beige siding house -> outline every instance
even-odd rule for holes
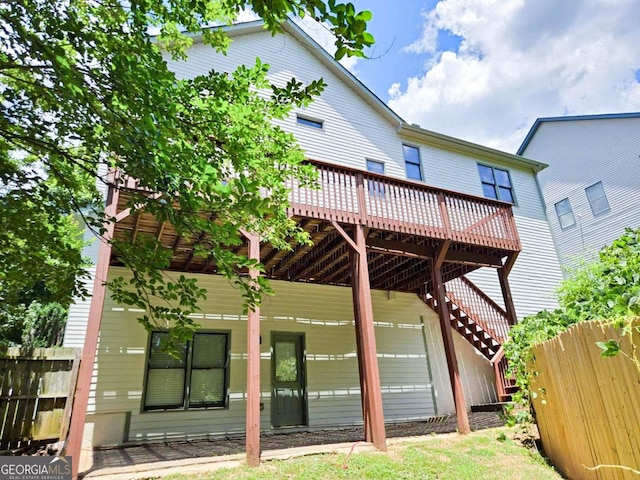
[[[212,69],[229,71],[258,57],[270,65],[270,80],[283,84],[293,76],[304,83],[322,77],[328,86],[318,100],[281,122],[281,126],[294,134],[310,159],[316,161],[329,198],[338,191],[350,198],[315,213],[309,194],[293,190],[291,214],[316,235],[314,248],[291,255],[260,244],[260,257],[271,276],[276,295],[265,302],[259,313],[259,340],[242,312],[240,294],[224,279],[208,272],[203,258],[190,263],[185,273],[198,278],[209,294],[197,319],[202,327],[177,364],[154,348],[162,332],[148,333],[134,320],[141,312],[119,306],[105,293],[83,439],[88,447],[246,434],[249,416],[257,411],[247,373],[248,343],[259,345],[259,429],[272,432],[285,427],[320,429],[364,424],[377,447],[385,438],[379,422],[400,422],[458,413],[459,423],[471,405],[494,402],[509,395],[500,346],[515,318],[555,306],[551,293],[562,276],[535,176],[545,164],[408,125],[293,23],[285,24],[283,33],[273,37],[256,22],[229,28],[233,41],[227,56],[217,54],[196,39],[186,62],[168,62],[181,79],[203,74]],[[90,299],[72,306],[64,345],[85,346]],[[128,274],[113,258],[107,277]],[[116,235],[133,227],[131,218],[116,225]],[[174,271],[185,263],[176,259]],[[98,249],[89,252],[98,260]]]

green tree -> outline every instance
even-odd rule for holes
[[[33,301],[26,312],[22,334],[22,346],[29,347],[46,347],[61,346],[67,317],[67,309],[58,303],[51,303],[43,304]]]
[[[359,55],[374,39],[365,29],[371,12],[356,12],[353,5],[320,0],[174,0],[89,1],[81,0],[17,0],[0,4],[0,189],[48,196],[47,181],[55,185],[60,196],[51,204],[34,194],[31,209],[22,210],[18,201],[14,206],[13,218],[32,218],[34,208],[43,218],[42,225],[60,225],[70,210],[82,212],[86,223],[98,233],[105,233],[100,198],[91,179],[97,176],[100,183],[118,188],[123,177],[137,178],[141,188],[157,194],[136,193],[128,204],[134,212],[144,210],[163,222],[169,222],[182,237],[200,239],[196,252],[212,259],[219,272],[236,279],[249,305],[257,304],[268,286],[261,280],[257,288],[235,273],[256,264],[228,249],[241,243],[240,227],[250,230],[279,247],[287,248],[288,237],[303,242],[309,239],[286,217],[287,195],[283,180],[294,177],[304,184],[314,180],[314,170],[303,162],[303,154],[292,137],[271,122],[285,116],[293,107],[308,104],[325,86],[321,78],[305,86],[293,78],[285,85],[271,85],[266,78],[268,67],[258,59],[253,67],[241,67],[230,75],[214,71],[189,80],[178,80],[168,68],[162,54],[163,48],[177,59],[184,59],[193,39],[187,34],[203,32],[204,42],[224,53],[230,42],[223,29],[209,25],[229,23],[243,9],[250,8],[264,20],[266,27],[275,34],[288,15],[309,16],[329,24],[336,37],[336,57]],[[189,317],[205,293],[195,282],[184,277],[169,281],[161,272],[172,254],[152,237],[137,235],[135,242],[113,242],[114,251],[133,274],[131,282],[116,278],[110,286],[117,300],[148,311],[140,320],[148,329],[156,322],[172,321],[172,340],[188,338],[196,326]],[[8,260],[13,277],[1,280],[5,283],[19,282],[22,274],[29,274],[29,255]],[[36,243],[55,257],[62,239],[55,235],[39,235]],[[118,180],[106,175],[104,165],[119,172]],[[161,32],[155,40],[147,34],[152,27]]]

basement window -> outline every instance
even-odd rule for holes
[[[296,120],[298,124],[313,127],[319,129],[323,129],[323,121],[314,119],[309,117],[305,117],[300,115],[296,115]]]
[[[178,355],[174,357],[165,352],[162,348],[168,337],[168,332],[152,332],[148,352],[148,359],[144,398],[144,411],[218,407],[226,407],[228,397],[229,361],[229,332],[204,332],[194,334],[193,338],[179,347]]]

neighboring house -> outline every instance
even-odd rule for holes
[[[92,316],[87,301],[71,307],[64,346],[84,346],[88,353],[100,333],[91,386],[85,435],[88,447],[232,435],[255,434],[249,424],[266,432],[288,426],[315,429],[363,424],[364,413],[367,439],[384,449],[384,423],[426,419],[456,412],[463,429],[467,407],[507,397],[500,345],[515,318],[556,306],[550,294],[562,276],[535,177],[545,164],[408,125],[293,23],[284,24],[284,33],[273,37],[257,21],[228,29],[234,40],[226,57],[196,41],[186,63],[168,62],[184,78],[207,72],[211,68],[230,70],[243,63],[253,63],[257,55],[271,66],[270,79],[283,83],[294,76],[304,83],[322,77],[328,86],[318,100],[280,124],[295,135],[311,160],[319,162],[321,191],[293,188],[291,214],[311,235],[315,245],[283,252],[262,243],[258,252],[277,295],[263,303],[258,315],[243,316],[240,295],[224,278],[213,274],[213,265],[193,253],[193,245],[145,215],[123,217],[114,230],[120,238],[133,231],[151,233],[175,251],[171,269],[196,277],[209,292],[198,319],[203,328],[186,347],[181,361],[172,360],[157,349],[163,332],[147,333],[135,319],[141,312],[94,295]],[[108,278],[128,274],[106,248],[94,253],[99,272],[108,269]],[[123,211],[128,192],[121,190],[114,213]],[[244,252],[258,251],[256,240],[248,239]]]
[[[567,267],[578,264],[580,260],[592,260],[600,249],[623,234],[625,227],[637,228],[640,224],[640,113],[629,113],[539,118],[535,122],[517,153],[521,155],[548,163],[549,167],[539,173],[538,177],[546,205],[548,217],[562,266]]]

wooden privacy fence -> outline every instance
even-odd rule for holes
[[[0,350],[0,450],[14,449],[23,447],[35,440],[52,440],[66,437],[72,404],[68,399],[73,398],[80,359],[80,350],[73,348],[22,348],[13,347]]]
[[[628,336],[620,337],[616,329],[602,322],[586,322],[575,325],[555,338],[533,347],[534,361],[529,367],[534,374],[531,384],[533,403],[544,451],[558,470],[570,479],[640,479],[640,474],[633,473],[630,469],[640,470],[640,372],[634,363],[623,355],[603,358],[596,342],[615,339],[620,341],[623,352],[629,353],[632,347]],[[635,343],[639,340],[636,332]]]

